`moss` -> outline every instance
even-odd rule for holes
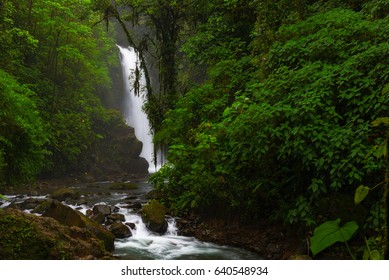
[[[98,238],[103,241],[102,242],[104,247],[106,251],[112,252],[114,249],[114,244],[115,238],[113,234],[97,223],[93,221],[87,217],[81,214],[82,215],[80,215],[87,228]]]
[[[151,200],[148,204],[144,206],[142,211],[142,215],[152,221],[156,221],[161,222],[165,220],[165,218],[166,210],[164,206],[155,200]]]
[[[94,229],[64,226],[54,219],[27,214],[15,209],[8,209],[0,212],[0,259],[18,260],[16,259],[29,260],[68,259],[77,259],[92,256],[96,258],[101,258],[109,255],[105,242],[97,238]],[[113,248],[113,241],[114,237],[112,237],[112,250]],[[108,230],[107,232],[113,236]]]
[[[46,259],[50,256],[45,248],[42,248],[39,235],[37,234],[35,226],[29,221],[21,217],[9,215],[3,210],[0,214],[0,259]]]

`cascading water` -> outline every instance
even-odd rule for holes
[[[154,163],[154,155],[153,157],[154,147],[152,141],[152,135],[150,131],[150,125],[146,114],[142,109],[146,99],[142,91],[142,88],[145,84],[145,80],[143,74],[140,80],[140,91],[139,95],[135,95],[131,80],[134,76],[134,72],[138,62],[138,56],[132,48],[125,48],[118,45],[117,46],[120,52],[120,58],[124,82],[125,97],[124,100],[123,113],[127,124],[134,128],[137,139],[143,143],[143,148],[140,156],[146,159],[149,164],[149,172],[153,173],[159,169],[163,163],[163,158],[159,152],[157,155],[157,164]]]
[[[94,205],[101,204],[109,205],[125,216],[125,223],[134,225],[129,227],[133,236],[122,239],[116,239],[114,255],[122,259],[199,259],[260,259],[259,255],[240,249],[227,246],[221,246],[207,242],[202,242],[192,237],[180,236],[174,218],[167,218],[168,228],[166,233],[162,235],[150,231],[143,222],[139,211],[129,206],[137,202],[143,204],[148,203],[144,195],[154,189],[146,182],[137,182],[137,188],[131,189],[124,192],[112,192],[113,182],[99,182],[92,185],[88,184],[84,185],[73,186],[81,195],[82,204],[75,201],[71,201],[64,203],[86,215],[88,210],[92,209]],[[20,203],[29,198],[43,199],[48,199],[49,195],[40,194],[36,196],[18,195],[5,195],[6,200],[0,203],[0,208],[6,208],[12,203]],[[31,212],[29,209],[25,212]]]

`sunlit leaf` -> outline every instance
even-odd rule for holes
[[[340,227],[340,219],[336,219],[338,220],[330,221],[326,222],[315,228],[313,235],[311,238],[311,244],[310,248],[314,256],[315,255],[337,242],[347,242],[353,235],[358,229],[358,225],[355,221],[351,221]]]
[[[383,118],[378,118],[371,123],[371,125],[375,127],[380,125],[383,124],[387,126],[389,126],[389,117],[381,117]]]
[[[363,201],[365,199],[368,194],[370,190],[370,188],[366,186],[360,185],[356,190],[355,192],[354,201],[356,205]]]

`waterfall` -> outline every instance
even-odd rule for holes
[[[134,128],[136,138],[143,143],[143,148],[140,156],[146,159],[149,164],[149,172],[153,173],[159,169],[163,162],[163,158],[159,156],[160,152],[157,153],[157,164],[154,163],[154,155],[153,157],[154,147],[152,141],[152,134],[150,130],[150,125],[147,116],[142,108],[146,100],[143,90],[145,83],[144,75],[142,75],[140,82],[140,91],[139,95],[134,95],[133,82],[134,73],[138,60],[137,53],[131,48],[125,48],[118,45],[117,46],[120,52],[120,58],[124,82],[125,97],[124,98],[123,114],[128,125]]]

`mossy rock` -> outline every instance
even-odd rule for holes
[[[86,226],[85,221],[83,220],[81,216],[82,214],[72,209],[71,207],[67,206],[56,200],[53,200],[48,206],[47,204],[46,210],[42,215],[45,217],[50,217],[55,219],[62,224],[68,226],[75,226],[83,228],[87,227]]]
[[[168,227],[168,226],[166,219],[165,220],[166,210],[164,206],[158,202],[154,200],[152,200],[149,204],[145,205],[142,210],[142,219],[148,229],[155,232],[162,234],[166,232]]]
[[[53,218],[41,217],[23,212],[16,209],[7,209],[0,212],[0,259],[5,259],[14,260],[16,259],[27,260],[33,259],[38,260],[61,259],[105,258],[111,254],[105,249],[102,241],[97,238],[91,231],[85,228],[63,226]]]
[[[55,190],[52,194],[52,198],[60,201],[64,201],[68,199],[78,199],[80,196],[79,192],[71,188],[62,188]]]
[[[58,201],[53,200],[47,208],[47,210],[43,214],[44,217],[49,217],[53,218],[63,225],[73,227],[85,228],[92,232],[97,238],[103,240],[106,251],[113,251],[114,247],[114,235],[102,226],[86,217],[86,216],[68,206],[64,205]]]

